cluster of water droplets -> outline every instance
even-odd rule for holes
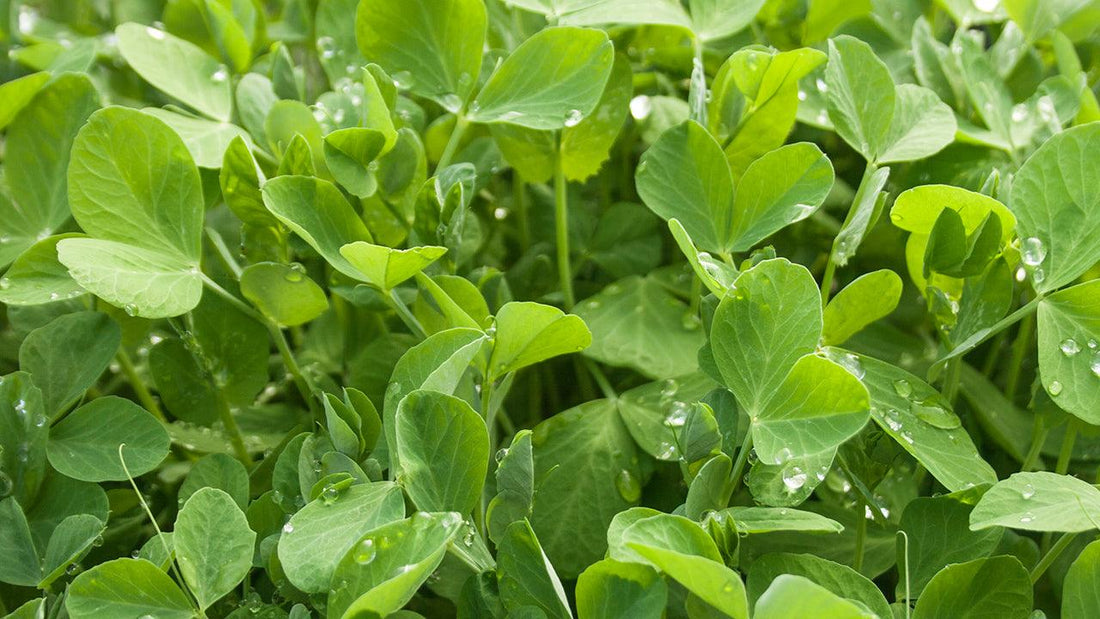
[[[1089,338],[1084,346],[1076,339],[1071,337],[1061,341],[1058,348],[1066,358],[1074,358],[1080,355],[1084,357],[1093,376],[1100,378],[1100,345],[1095,338]],[[1058,395],[1062,390],[1060,381],[1051,381],[1046,390],[1052,395]]]
[[[1029,237],[1020,241],[1020,246],[1021,260],[1031,273],[1033,283],[1037,286],[1041,284],[1045,278],[1045,272],[1041,266],[1047,255],[1047,251],[1042,241],[1036,237]]]

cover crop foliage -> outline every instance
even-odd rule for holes
[[[20,619],[351,618],[1019,619],[1100,617],[1100,62],[1100,1],[1064,0],[0,0],[0,549],[0,614]]]

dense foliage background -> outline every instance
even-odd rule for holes
[[[0,0],[0,564],[0,611],[11,617],[646,617],[821,618],[1100,617],[1100,331],[1100,1],[1076,0]]]

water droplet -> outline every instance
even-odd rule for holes
[[[893,386],[896,393],[903,398],[908,398],[912,393],[912,388],[909,382],[904,379],[898,379],[893,382]]]
[[[357,545],[354,559],[358,564],[363,565],[371,563],[375,558],[377,553],[374,540],[369,538],[363,540]]]
[[[136,316],[138,311],[138,307],[134,304],[125,304],[123,309],[127,315],[132,316]]]
[[[321,498],[324,504],[331,505],[339,498],[340,492],[334,485],[328,484],[323,489],[321,493]]]
[[[973,4],[978,10],[988,13],[995,12],[999,4],[1000,0],[973,0]]]
[[[9,289],[11,285],[11,280],[7,277],[2,277],[0,280],[0,290],[4,290]]]
[[[658,459],[669,461],[678,459],[679,457],[678,447],[674,444],[670,442],[661,442],[658,446],[658,451],[657,455]]]
[[[681,325],[684,330],[689,331],[695,331],[699,329],[701,325],[699,318],[693,313],[687,312],[681,317]]]
[[[621,497],[628,502],[633,503],[639,500],[641,496],[641,486],[638,480],[630,471],[623,469],[617,475],[615,479],[615,485]]]
[[[650,98],[645,95],[640,95],[635,97],[630,101],[629,105],[631,116],[636,120],[642,120],[648,117],[652,110],[652,104]]]
[[[1019,104],[1014,106],[1012,111],[1011,116],[1012,121],[1017,122],[1021,122],[1026,119],[1027,113],[1027,106],[1023,104]]]
[[[903,426],[899,418],[900,412],[894,409],[888,409],[884,415],[884,421],[889,429],[894,432],[900,432]]]
[[[838,359],[839,364],[847,371],[858,379],[862,379],[865,375],[865,371],[857,355],[850,353],[846,353]]]
[[[162,31],[151,27],[147,27],[146,30],[147,34],[151,37],[158,40],[165,40],[165,33]]]
[[[1024,487],[1021,492],[1021,498],[1025,500],[1029,500],[1035,495],[1036,491],[1034,487],[1031,483],[1027,483]]]
[[[317,50],[322,59],[331,59],[337,54],[335,39],[329,36],[322,36],[317,39],[316,44]]]
[[[795,493],[805,485],[808,477],[806,473],[798,466],[792,466],[783,470],[782,477],[783,483],[788,493]]]
[[[918,402],[914,401],[910,403],[910,411],[919,419],[935,427],[942,429],[953,429],[961,426],[961,420],[953,412],[949,410],[945,401],[937,394]]]
[[[686,403],[677,401],[672,403],[671,409],[664,422],[667,427],[678,428],[683,427],[686,421],[690,408]]]
[[[1033,283],[1037,285],[1042,283],[1045,279],[1045,271],[1041,268],[1037,268],[1032,272],[1032,277]]]
[[[440,104],[447,110],[451,112],[456,112],[462,108],[462,99],[457,94],[449,93],[442,96],[439,100]]]
[[[1063,389],[1063,385],[1060,381],[1054,380],[1049,385],[1047,389],[1048,393],[1052,396],[1057,396],[1061,393]]]
[[[808,96],[806,92],[801,89],[799,89],[797,95],[799,101],[806,101]]]
[[[508,209],[501,207],[496,207],[493,212],[493,216],[495,220],[500,221],[506,219],[509,213]]]
[[[473,528],[468,528],[463,538],[462,542],[464,546],[468,548],[474,546],[475,533]]]
[[[787,462],[791,459],[793,455],[790,449],[786,447],[783,447],[776,452],[776,464],[783,464]]]
[[[1022,260],[1026,265],[1034,267],[1040,265],[1046,257],[1046,249],[1041,240],[1036,237],[1029,237],[1021,242],[1020,248]]]
[[[1090,364],[1090,369],[1095,376],[1100,377],[1100,354],[1096,354],[1093,358]]]
[[[679,388],[678,382],[674,379],[666,379],[662,384],[661,395],[662,399],[670,399],[675,396]]]
[[[818,91],[822,93],[827,93],[828,89],[827,83],[821,78],[816,78],[815,85]]]
[[[333,113],[333,119],[335,123],[339,124],[343,122],[346,116],[346,111],[342,108],[337,108]]]
[[[580,110],[572,109],[566,115],[564,121],[564,127],[573,127],[579,124],[584,118],[583,114]]]
[[[68,565],[65,571],[67,575],[71,576],[76,574],[82,569],[78,563],[73,563]]]
[[[1080,352],[1080,346],[1076,340],[1072,338],[1067,338],[1060,343],[1060,351],[1066,356],[1073,356]]]
[[[1020,517],[1019,522],[1023,524],[1027,524],[1033,521],[1034,517],[1032,513],[1029,511],[1024,514],[1024,515]]]
[[[228,73],[224,67],[220,67],[211,77],[211,81],[215,83],[221,83],[225,82],[228,78]]]
[[[288,522],[283,526],[282,531],[284,535],[288,535],[292,533],[294,529],[293,525],[289,522]]]
[[[415,82],[411,73],[407,71],[400,71],[393,74],[392,77],[394,84],[398,89],[406,90],[412,87]]]
[[[501,448],[496,452],[495,457],[495,461],[498,463],[502,462],[508,453],[508,448]]]
[[[11,494],[14,488],[14,485],[10,477],[0,470],[0,498],[5,498]]]

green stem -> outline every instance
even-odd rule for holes
[[[703,283],[701,279],[692,272],[692,284],[691,282],[689,313],[692,316],[698,316],[701,304]]]
[[[604,373],[597,363],[591,359],[585,358],[584,361],[589,371],[599,387],[605,398],[613,400],[617,399],[618,395],[616,391],[612,386]]]
[[[855,544],[852,568],[857,572],[861,572],[863,566],[865,545],[867,530],[867,519],[865,514],[857,514],[857,522]]]
[[[752,435],[752,428],[750,427],[747,432],[737,456],[732,469],[730,479],[731,495],[735,491],[739,484],[748,459],[748,455],[752,449],[753,442]]]
[[[216,391],[216,401],[220,418],[229,436],[231,444],[238,459],[245,465],[246,469],[251,467],[252,463],[250,454],[244,442],[240,429],[238,425],[223,391],[219,387]]]
[[[231,252],[221,236],[217,231],[210,227],[206,227],[205,231],[223,265],[232,273],[235,279],[239,280],[243,271],[237,262],[233,257]]]
[[[1021,323],[1016,339],[1013,344],[1012,353],[1010,359],[1009,374],[1006,382],[1005,397],[1011,402],[1015,402],[1021,369],[1025,355],[1029,349],[1035,325],[1034,315],[1029,315]]]
[[[485,418],[489,441],[489,454],[492,459],[497,451],[497,432],[495,418],[495,412],[492,406],[492,399],[493,381],[486,379],[482,383],[480,396],[481,411]],[[488,533],[485,525],[489,500],[487,488],[483,488],[481,495],[480,508],[474,510],[475,525],[482,536],[483,540],[488,541]]]
[[[827,304],[830,296],[833,281],[835,274],[836,265],[833,259],[833,251],[830,250],[822,280],[821,287],[821,296],[823,306]]]
[[[395,290],[391,290],[389,294],[384,296],[390,306],[395,312],[401,320],[410,330],[414,335],[420,339],[425,339],[427,336],[426,331],[398,295]]]
[[[960,380],[962,363],[961,358],[951,359],[948,365],[943,385],[941,390],[945,398],[953,408],[957,397]]]
[[[1036,413],[1033,418],[1032,439],[1029,449],[1021,465],[1020,471],[1025,472],[1033,470],[1040,457],[1042,448],[1050,431],[1045,428],[1041,417]]]
[[[1060,450],[1055,469],[1056,473],[1062,475],[1067,474],[1078,433],[1078,424],[1075,418],[1070,418],[1067,423],[1067,426]]]
[[[871,179],[878,168],[873,162],[868,161],[859,185],[840,230],[843,231],[849,226],[858,209],[863,200]],[[823,307],[828,302],[835,273],[836,240],[839,236],[834,239],[833,245],[830,249],[822,281],[821,294]]]
[[[456,116],[456,123],[438,163],[435,170],[442,170],[450,164],[469,125],[469,120],[461,110]]]
[[[166,417],[157,402],[138,375],[136,368],[131,359],[124,349],[121,346],[116,354],[116,358],[120,367],[126,376],[135,394],[143,406],[156,418],[163,423],[167,423]]]
[[[517,171],[513,175],[512,189],[513,193],[513,204],[517,217],[517,226],[519,229],[520,245],[523,252],[526,252],[530,247],[531,243],[528,207],[526,191],[526,184]]]
[[[1033,585],[1038,581],[1050,566],[1073,541],[1078,535],[1078,533],[1066,533],[1061,536],[1039,562],[1030,572],[1030,580]]]
[[[558,147],[555,156],[554,185],[555,199],[555,212],[557,256],[557,262],[560,284],[566,311],[571,311],[575,302],[570,261],[569,229],[568,222],[567,186],[563,164],[563,158],[561,150],[561,136],[559,132],[557,140]]]

